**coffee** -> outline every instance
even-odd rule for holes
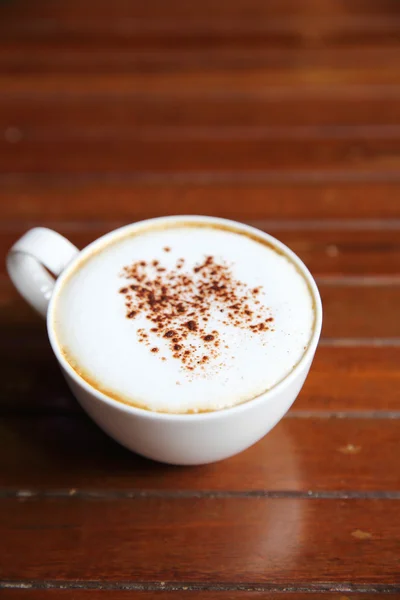
[[[76,372],[98,390],[119,401],[149,410],[171,413],[189,413],[218,410],[247,401],[273,387],[287,376],[301,359],[313,334],[314,318],[313,298],[304,276],[288,257],[261,237],[221,225],[175,222],[160,228],[142,229],[112,240],[78,263],[58,292],[52,318],[56,337],[66,359]]]

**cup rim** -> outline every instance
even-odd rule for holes
[[[287,246],[269,234],[255,227],[234,220],[211,216],[195,215],[172,215],[152,218],[135,222],[115,229],[98,238],[82,249],[63,271],[56,281],[49,304],[46,319],[49,340],[53,351],[60,365],[68,374],[76,384],[92,395],[98,400],[128,413],[150,419],[173,420],[177,421],[209,420],[220,418],[225,415],[242,412],[255,405],[270,400],[289,386],[313,356],[317,347],[322,327],[322,304],[320,294],[315,281],[309,270],[300,258]],[[204,223],[225,225],[234,230],[251,233],[268,242],[284,254],[297,268],[305,279],[312,295],[315,316],[312,335],[306,349],[298,362],[289,374],[271,388],[254,397],[233,406],[211,411],[195,413],[187,413],[159,412],[122,402],[109,396],[92,385],[77,373],[65,357],[59,345],[53,324],[53,315],[58,296],[62,289],[64,283],[78,266],[80,262],[84,262],[91,254],[98,251],[113,240],[124,236],[130,231],[135,232],[163,222]]]

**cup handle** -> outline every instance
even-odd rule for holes
[[[46,317],[48,305],[55,285],[55,277],[59,275],[71,260],[76,257],[79,251],[74,245],[61,235],[52,230],[45,228],[33,228],[26,233],[11,247],[6,260],[8,273],[14,285],[22,296],[42,317]]]

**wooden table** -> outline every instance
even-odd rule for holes
[[[288,416],[263,440],[243,454],[221,463],[197,468],[175,468],[152,463],[121,448],[92,424],[67,390],[48,347],[44,325],[18,297],[7,278],[3,262],[0,282],[1,320],[1,490],[0,494],[1,598],[31,600],[197,599],[368,598],[390,590],[400,596],[400,277],[400,5],[398,0],[145,0],[1,0],[0,5],[0,146],[1,248],[3,253],[22,232],[37,224],[53,227],[81,247],[113,227],[147,217],[178,213],[214,214],[255,224],[288,244],[304,259],[316,277],[324,299],[325,321],[321,343],[308,382]]]

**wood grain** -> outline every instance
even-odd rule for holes
[[[334,137],[288,139],[288,136],[266,136],[261,132],[241,135],[236,133],[222,134],[198,131],[191,132],[187,135],[180,135],[175,129],[170,133],[155,131],[126,137],[93,139],[79,132],[76,139],[66,139],[57,144],[57,152],[54,152],[54,143],[58,140],[44,139],[39,140],[24,138],[15,143],[0,139],[0,173],[63,174],[103,173],[107,174],[196,173],[209,172],[213,173],[242,172],[258,173],[291,170],[302,172],[311,172],[316,169],[333,173],[348,170],[359,174],[397,172],[400,165],[400,133],[384,138],[365,138],[361,135],[350,135],[345,139]]]
[[[292,136],[304,134],[315,135],[330,134],[343,135],[359,131],[374,136],[391,135],[400,122],[399,93],[380,97],[373,97],[364,90],[358,90],[333,98],[330,93],[306,96],[298,94],[294,97],[288,93],[266,95],[262,97],[242,95],[213,97],[188,96],[184,91],[162,97],[146,96],[119,97],[112,99],[97,96],[91,97],[89,89],[86,95],[79,98],[51,97],[0,97],[0,126],[7,131],[8,127],[17,128],[22,137],[32,139],[47,137],[62,139],[72,135],[82,135],[102,137],[114,137],[132,135],[138,130],[157,127],[181,130],[188,128],[214,128],[222,134],[226,128],[235,128],[239,133],[247,128],[270,128],[275,135],[290,131]]]
[[[372,74],[379,80],[381,68],[388,78],[387,82],[397,83],[394,78],[399,73],[398,60],[400,56],[400,46],[396,40],[392,45],[348,48],[320,46],[316,48],[259,48],[216,45],[211,47],[203,44],[197,47],[181,48],[177,47],[138,49],[116,44],[108,48],[104,48],[101,42],[88,45],[85,41],[78,43],[74,40],[58,39],[52,40],[40,40],[40,43],[4,41],[0,42],[0,67],[5,75],[28,75],[35,74],[80,75],[84,73],[121,75],[132,74],[152,74],[159,72],[165,74],[181,74],[195,72],[201,70],[202,75],[218,73],[222,70],[229,72],[252,70],[256,72],[262,69],[264,77],[269,77],[272,83],[278,84],[305,82],[312,80],[321,71],[332,76],[342,75],[346,80],[349,73],[364,72],[366,77]]]
[[[320,135],[325,131],[329,135],[331,127],[336,135],[359,130],[373,135],[391,134],[391,126],[398,127],[400,122],[399,93],[397,89],[382,97],[365,89],[329,94],[328,92],[308,95],[299,93],[294,96],[287,90],[266,92],[263,96],[246,94],[245,90],[239,95],[191,95],[183,90],[160,97],[135,95],[112,98],[91,95],[90,87],[86,94],[79,98],[71,97],[38,96],[33,93],[31,97],[10,97],[5,94],[0,99],[0,127],[17,127],[23,137],[31,138],[52,137],[65,138],[73,132],[75,136],[80,134],[123,136],[137,129],[142,130],[147,127],[155,127],[184,129],[198,127],[215,128],[223,134],[224,128],[235,128],[239,132],[251,127],[281,129],[281,134],[290,128],[293,136],[305,133]]]
[[[320,66],[312,69],[291,69],[266,72],[263,68],[252,68],[248,66],[242,70],[222,68],[205,73],[200,67],[182,72],[165,72],[161,70],[155,74],[151,72],[114,74],[111,69],[105,74],[98,72],[86,74],[69,72],[57,74],[57,68],[50,73],[20,73],[0,74],[0,89],[9,95],[24,94],[34,95],[53,94],[81,95],[89,90],[91,94],[106,94],[112,97],[119,97],[123,94],[170,94],[177,91],[190,89],[190,94],[241,94],[245,89],[248,95],[269,93],[272,88],[286,88],[293,93],[308,87],[312,90],[333,90],[338,86],[350,87],[363,86],[379,89],[390,94],[393,86],[398,86],[399,67],[390,63],[376,65],[374,69],[370,69],[361,62],[358,66],[338,68]]]
[[[399,42],[399,15],[370,16],[304,17],[300,15],[288,15],[284,17],[271,17],[262,20],[251,14],[241,18],[233,13],[219,16],[210,23],[210,19],[189,17],[159,18],[155,15],[151,18],[123,18],[118,12],[107,17],[92,14],[92,19],[83,21],[74,14],[66,15],[62,22],[49,16],[43,17],[21,15],[18,20],[8,18],[5,13],[0,24],[1,39],[5,49],[10,43],[30,44],[69,43],[74,49],[78,44],[84,51],[99,46],[124,50],[183,50],[205,47],[211,49],[286,49],[353,48],[390,47]]]
[[[329,0],[321,0],[317,3],[313,0],[304,0],[301,4],[294,0],[270,0],[267,4],[261,0],[239,0],[229,1],[225,0],[215,3],[211,0],[206,0],[201,3],[196,2],[189,5],[183,0],[171,0],[167,7],[162,0],[151,0],[145,4],[133,3],[128,0],[115,0],[112,5],[105,0],[89,0],[83,5],[77,0],[72,0],[68,3],[62,2],[55,4],[50,0],[42,0],[38,5],[33,7],[29,0],[20,0],[17,6],[10,5],[5,7],[5,13],[14,17],[22,12],[27,18],[36,17],[44,17],[50,15],[62,22],[72,15],[82,20],[87,16],[87,11],[91,10],[94,19],[104,16],[108,18],[117,15],[122,15],[126,18],[159,18],[174,19],[178,17],[189,17],[194,19],[205,18],[212,20],[234,14],[238,17],[244,17],[248,15],[262,19],[268,17],[279,16],[308,17],[323,16],[327,17],[352,15],[359,18],[366,15],[371,16],[392,16],[398,14],[399,10],[397,0],[384,0],[378,4],[373,0],[353,0],[344,8],[342,4],[333,2]]]
[[[140,589],[140,595],[145,600],[205,600],[282,600],[283,594],[278,591],[274,592],[268,591],[268,585],[265,591],[255,591],[235,590],[235,584],[228,591],[222,586],[214,586],[220,589],[206,589],[213,587],[205,585],[199,592],[198,587],[183,584],[179,586],[174,585],[179,588],[172,592],[167,589],[152,590]],[[106,589],[106,584],[100,584],[98,589],[77,590],[75,585],[72,589],[64,589],[65,583],[61,583],[62,589],[48,589],[48,587],[37,589],[5,589],[1,591],[3,600],[124,600],[131,598],[134,593],[138,593],[136,586],[124,590],[111,588],[112,590]],[[346,590],[346,596],[342,586],[337,586],[339,591],[318,593],[311,587],[312,595],[311,599],[309,593],[289,592],[285,588],[284,597],[290,600],[374,600],[387,598],[387,594],[372,592],[363,592],[359,594]],[[392,592],[390,598],[396,600],[400,599],[400,593]],[[156,583],[143,587],[159,587]]]
[[[36,491],[65,490],[65,494],[99,490],[104,494],[122,491],[141,493],[157,490],[179,495],[179,491],[213,492],[261,492],[266,491],[315,493],[320,492],[356,493],[400,490],[397,465],[400,451],[400,420],[332,419],[284,419],[260,442],[248,450],[226,461],[196,468],[184,468],[158,464],[140,457],[116,444],[83,415],[29,417],[23,415],[15,418],[1,418],[0,423],[2,450],[0,457],[0,485],[3,490],[32,490]]]
[[[56,225],[75,220],[84,221],[89,225],[94,221],[102,220],[109,223],[110,227],[146,218],[172,214],[207,214],[240,220],[266,220],[266,228],[281,219],[297,220],[291,226],[300,228],[304,220],[352,219],[348,224],[341,222],[336,226],[356,229],[362,219],[400,219],[400,202],[395,200],[400,194],[400,180],[389,182],[364,181],[357,179],[348,181],[331,178],[326,181],[318,181],[318,174],[314,173],[308,180],[290,183],[287,173],[275,182],[243,181],[231,174],[234,183],[216,179],[209,173],[197,179],[191,175],[179,182],[167,175],[151,180],[147,184],[139,181],[144,177],[125,177],[86,176],[78,177],[10,175],[0,175],[3,222]],[[364,223],[364,227],[380,226],[380,223]],[[315,224],[321,228],[327,227],[330,223]]]
[[[135,33],[134,39],[142,37],[153,42],[154,35],[160,32],[169,33],[179,42],[193,35],[195,42],[204,41],[204,28],[210,37],[227,33],[229,38],[234,38],[237,46],[245,41],[247,47],[253,43],[266,43],[266,38],[284,47],[294,45],[300,46],[310,44],[327,46],[331,44],[360,45],[373,42],[385,43],[383,32],[392,40],[397,39],[393,25],[399,10],[387,10],[385,5],[376,15],[376,10],[333,8],[330,2],[321,3],[319,7],[290,4],[279,9],[271,3],[266,6],[252,2],[247,5],[234,1],[229,8],[224,2],[217,8],[206,2],[207,11],[202,7],[185,8],[181,2],[173,5],[169,11],[157,4],[151,3],[151,9],[141,10],[123,3],[114,4],[110,7],[102,3],[94,5],[96,9],[91,11],[91,20],[83,19],[86,14],[76,3],[66,12],[65,7],[42,3],[34,12],[26,2],[19,2],[19,8],[3,6],[3,24],[12,26],[4,29],[7,37],[28,36],[30,40],[37,33],[44,35],[44,39],[57,33],[60,39],[74,33],[72,40],[76,40],[82,30],[91,33],[101,31],[106,42],[112,37],[125,38],[128,31]],[[246,36],[249,29],[258,35],[255,40]],[[103,28],[106,23],[111,26],[108,30]],[[17,13],[20,19],[15,19]]]
[[[396,315],[400,300],[400,286],[394,286],[390,283],[379,287],[360,287],[356,285],[342,286],[329,286],[319,283],[324,309],[324,321],[322,335],[328,338],[365,337],[400,337],[400,321]]]
[[[354,411],[377,410],[398,410],[400,406],[400,387],[398,381],[400,376],[398,367],[400,358],[400,349],[393,347],[361,347],[356,345],[352,347],[341,347],[322,347],[318,348],[313,365],[302,392],[294,406],[296,410]]]
[[[77,499],[21,500],[5,499],[1,500],[0,523],[2,543],[2,578],[17,579],[23,572],[25,579],[97,579],[100,572],[102,581],[154,581],[221,582],[309,583],[333,581],[345,583],[399,583],[398,550],[400,539],[397,502],[389,500],[320,500],[251,498],[235,499],[167,499],[153,498],[90,502]]]

